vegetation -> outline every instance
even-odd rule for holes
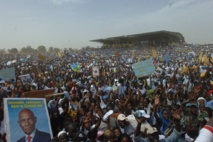
[[[7,52],[11,54],[24,53],[44,53],[49,52],[49,53],[53,52],[57,52],[61,50],[58,48],[50,47],[49,46],[48,51],[45,46],[41,45],[36,48],[32,48],[29,44],[29,46],[23,47],[22,48],[18,50],[17,48],[13,48],[6,50],[9,51]],[[5,52],[5,51],[3,52],[3,49],[1,53],[6,53]]]

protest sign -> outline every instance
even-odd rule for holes
[[[5,79],[3,80],[8,80],[16,78],[15,77],[15,68],[8,68],[0,70],[0,78]]]
[[[148,60],[143,61],[133,64],[133,68],[134,72],[137,77],[141,77],[151,74],[155,72],[155,70],[154,66],[152,62],[152,59],[148,59]]]
[[[56,89],[50,89],[46,90],[39,90],[27,92],[24,93],[24,97],[27,98],[45,98],[46,95],[49,95],[54,94],[55,90]]]
[[[93,67],[92,69],[92,73],[93,77],[96,77],[100,75],[99,68],[97,67]]]
[[[164,61],[168,63],[170,61],[170,57],[168,53],[167,53],[164,58]]]
[[[52,138],[52,134],[48,111],[47,108],[45,99],[27,98],[21,98],[23,99],[17,98],[5,98],[4,100],[5,128],[7,135],[7,141],[12,142],[22,141],[26,141],[26,135],[31,135],[32,133],[34,134],[33,139],[33,141],[39,141],[43,140],[44,141],[48,141]]]
[[[25,74],[27,75],[20,75],[19,77],[21,80],[24,86],[26,84],[31,84],[32,82],[32,80],[29,74]]]
[[[75,63],[77,64],[73,64],[69,67],[71,67],[72,71],[77,72],[78,72],[78,73],[82,71],[81,68],[81,64],[79,63]]]

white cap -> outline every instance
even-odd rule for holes
[[[59,139],[60,135],[65,134],[67,135],[66,131],[63,131],[63,130],[59,132],[57,136]]]
[[[117,118],[117,120],[124,121],[122,120],[126,120],[126,116],[123,114],[119,114]]]
[[[157,128],[153,127],[148,127],[147,132],[147,134],[152,134],[156,132],[158,132]]]
[[[83,92],[84,93],[89,92],[86,88]]]

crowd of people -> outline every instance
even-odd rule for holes
[[[0,113],[1,125],[1,138],[4,142],[7,135],[4,131],[4,123],[3,98],[23,98],[25,92],[40,90],[55,89],[55,93],[63,93],[63,95],[51,98],[47,103],[53,138],[49,141],[54,142],[140,142],[153,142],[157,141],[164,142],[213,142],[213,120],[212,116],[213,106],[213,72],[211,56],[213,49],[213,45],[189,45],[185,44],[181,45],[151,47],[111,48],[84,49],[71,52],[65,51],[59,56],[55,54],[43,53],[44,58],[40,58],[36,55],[29,55],[22,54],[10,55],[6,54],[0,57],[1,62],[0,69],[14,67],[16,78],[9,80],[2,78],[0,91],[1,107]],[[153,58],[153,64],[156,72],[139,78],[135,76],[132,64],[145,60],[150,58]],[[28,83],[23,83],[19,76],[29,74],[32,80]],[[99,67],[99,75],[93,77],[92,68]],[[157,52],[157,56],[153,55],[153,50]],[[6,64],[13,60],[17,61],[10,64]],[[73,68],[76,64],[77,68]]]

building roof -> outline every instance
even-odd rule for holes
[[[164,42],[168,43],[177,42],[183,42],[185,41],[184,38],[182,34],[177,32],[163,31],[155,31],[157,32],[152,32],[137,34],[121,36],[105,38],[106,39],[99,39],[91,40],[91,42],[98,42],[104,44],[129,44],[134,43],[151,42]]]

